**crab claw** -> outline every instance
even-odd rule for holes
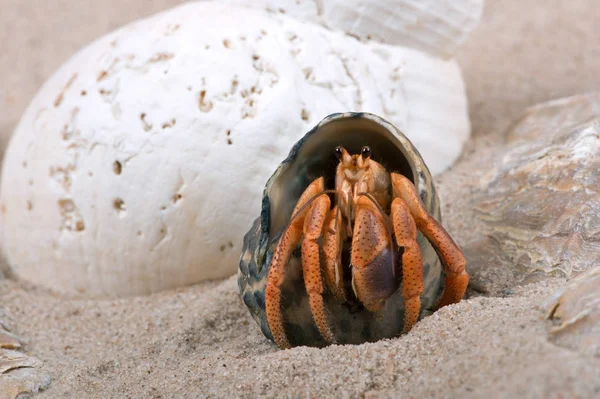
[[[359,198],[352,244],[351,262],[352,272],[352,285],[354,293],[367,310],[374,312],[378,312],[382,310],[388,298],[396,292],[399,286],[398,275],[395,271],[398,255],[391,244],[384,216],[372,202],[365,197]]]

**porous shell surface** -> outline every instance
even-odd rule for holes
[[[449,166],[459,154],[470,132],[464,86],[458,65],[408,48],[362,43],[342,33],[280,15],[213,2],[192,2],[127,26],[95,41],[66,62],[38,92],[15,130],[4,159],[0,197],[0,213],[5,254],[16,276],[65,294],[92,296],[143,294],[234,274],[241,247],[240,239],[260,208],[261,187],[300,135],[325,115],[342,110],[366,110],[385,116],[411,138],[435,174]]]
[[[388,122],[372,114],[358,113],[347,113],[328,116],[293,146],[288,156],[275,171],[265,186],[262,211],[244,238],[238,281],[241,297],[265,335],[272,339],[265,312],[265,290],[270,263],[280,236],[288,224],[297,201],[310,183],[321,176],[325,178],[326,189],[334,188],[337,160],[333,151],[337,145],[343,145],[350,153],[357,153],[364,144],[370,146],[373,158],[383,165],[387,170],[402,174],[412,180],[427,211],[437,220],[441,221],[439,201],[432,177],[419,153],[405,136]],[[398,289],[387,301],[383,311],[376,315],[355,304],[341,304],[326,291],[323,295],[329,322],[339,344],[355,344],[398,336],[403,330],[404,301]],[[325,344],[314,323],[302,277],[302,267],[300,251],[295,251],[285,269],[284,281],[281,287],[283,300],[282,309],[289,341],[293,345],[321,346]],[[441,263],[435,251],[419,231],[417,239],[422,254],[424,290],[422,297],[422,317],[429,314],[440,294],[442,279]],[[344,274],[346,289],[350,290],[350,268],[347,263]]]
[[[321,24],[333,30],[339,30],[364,40],[373,40],[389,44],[411,47],[444,58],[453,56],[461,44],[477,25],[483,12],[484,0],[376,0],[372,1],[358,0],[310,0],[306,1],[286,0],[224,0],[231,3],[266,9],[272,12],[283,13],[305,20]]]

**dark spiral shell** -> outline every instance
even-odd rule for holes
[[[419,153],[409,140],[395,127],[378,116],[367,113],[336,113],[328,116],[299,140],[268,181],[264,190],[261,213],[244,238],[239,270],[238,283],[240,294],[265,336],[272,340],[265,312],[265,289],[270,262],[279,237],[285,228],[298,199],[307,186],[316,178],[324,175],[327,188],[334,188],[335,169],[338,162],[333,151],[337,145],[344,146],[350,153],[358,153],[364,145],[370,146],[373,159],[391,171],[400,173],[412,180],[428,212],[441,223],[439,201],[431,175]],[[327,292],[323,293],[329,319],[339,344],[355,344],[398,336],[403,328],[404,302],[399,290],[388,299],[382,314],[376,316],[360,306],[339,303]],[[302,275],[300,252],[298,248],[293,254],[286,270],[285,282],[282,287],[282,307],[288,339],[292,345],[321,346],[326,345],[312,319]],[[421,317],[428,315],[442,289],[443,273],[440,262],[434,250],[420,232],[417,240],[422,250],[424,275],[424,290]]]

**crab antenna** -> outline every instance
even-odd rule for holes
[[[394,249],[393,238],[392,234],[392,230],[388,222],[384,217],[385,226],[389,237],[389,245],[391,260],[392,275],[395,277],[395,270]],[[358,196],[364,196],[370,200],[377,208],[381,214],[385,216],[385,213],[381,206],[371,194],[366,192],[358,193]]]
[[[352,221],[354,217],[352,213],[352,200],[350,196],[350,193],[347,193],[347,199],[346,197],[347,207],[348,226],[350,232],[353,232],[353,228]],[[342,195],[344,194],[342,191]]]

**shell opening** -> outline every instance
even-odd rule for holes
[[[389,170],[403,174],[416,184],[419,171],[425,167],[420,158],[416,160],[410,156],[411,151],[417,152],[407,139],[394,134],[395,129],[392,125],[373,115],[367,114],[356,114],[356,117],[338,117],[328,118],[305,136],[295,145],[277,173],[271,179],[268,191],[270,211],[269,230],[269,239],[273,239],[286,225],[301,194],[312,181],[321,176],[325,177],[326,189],[335,188],[335,171],[339,162],[335,153],[335,148],[341,145],[354,154],[359,154],[364,146],[370,146],[371,158],[380,163]]]

